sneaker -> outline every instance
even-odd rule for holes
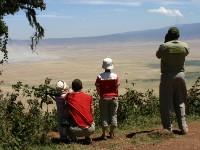
[[[88,145],[92,143],[92,139],[88,137],[85,137],[84,144]]]

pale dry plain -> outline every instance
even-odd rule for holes
[[[36,51],[37,53],[32,53],[29,47],[14,45],[8,47],[10,51],[10,58],[8,64],[1,65],[1,71],[3,68],[3,74],[0,78],[4,81],[4,85],[0,85],[3,91],[11,91],[11,85],[16,83],[17,81],[21,81],[25,84],[38,86],[39,84],[44,83],[45,78],[48,77],[52,79],[52,86],[54,86],[58,80],[65,80],[70,86],[72,79],[78,78],[83,81],[84,90],[95,89],[94,83],[97,75],[104,71],[101,67],[102,61],[105,57],[111,57],[114,61],[114,68],[113,72],[118,73],[121,84],[119,91],[122,95],[125,91],[125,87],[131,86],[130,82],[135,84],[134,88],[143,92],[149,89],[153,89],[157,95],[158,93],[160,74],[160,70],[159,65],[161,61],[156,58],[155,54],[159,46],[160,42],[135,43],[127,42],[122,43],[91,44],[56,46],[39,46]],[[190,46],[191,51],[186,60],[193,63],[187,66],[186,65],[186,70],[188,89],[189,89],[200,74],[200,64],[199,62],[200,54],[199,50],[200,46],[200,40],[195,40],[191,41],[187,41]],[[125,82],[127,78],[128,83]]]

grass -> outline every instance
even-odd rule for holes
[[[30,150],[67,150],[65,149],[70,150],[82,150],[84,149],[91,150],[93,149],[89,147],[91,146],[76,144],[72,144],[68,145],[64,144],[52,144],[47,146],[43,146],[37,147],[39,146],[31,147]]]
[[[150,136],[146,133],[142,133],[136,136],[136,137],[132,139],[132,144],[136,145],[137,146],[148,144],[154,143],[158,143],[162,142],[165,138],[159,137]]]
[[[149,117],[140,116],[138,117],[132,116],[132,118],[131,118],[128,120],[127,120],[125,124],[121,124],[120,126],[120,123],[118,128],[123,131],[124,130],[135,130],[148,129],[153,127],[156,128],[160,127],[160,123],[161,124],[159,116]]]
[[[129,121],[129,124],[122,125],[117,128],[116,133],[117,139],[112,140],[108,139],[107,141],[96,141],[91,145],[84,145],[75,143],[71,144],[54,144],[54,143],[44,146],[38,146],[36,145],[29,148],[31,150],[67,150],[65,149],[72,150],[81,150],[85,149],[90,150],[98,150],[102,149],[117,150],[129,148],[135,148],[151,144],[161,143],[167,139],[172,138],[181,138],[182,136],[174,134],[165,134],[165,132],[163,132],[159,117],[148,117],[142,116],[135,120]],[[187,118],[188,123],[190,123],[196,120],[200,121],[200,116],[195,115],[197,116],[191,116]],[[96,138],[100,136],[102,131],[98,127],[94,135],[92,135],[92,138]],[[176,122],[174,119],[173,123],[175,126],[173,127],[177,127]],[[139,124],[134,124],[135,121],[139,122],[137,123]]]
[[[38,146],[32,147],[31,150],[63,150],[67,149],[72,150],[83,150],[81,149],[94,150],[106,149],[113,150],[124,149],[127,147],[132,148],[130,147],[135,148],[146,145],[160,143],[170,138],[180,138],[183,136],[176,134],[169,134],[165,132],[162,128],[159,117],[150,117],[140,116],[142,117],[135,120],[129,121],[129,124],[124,124],[120,126],[116,129],[116,132],[117,140],[113,140],[101,141],[95,141],[92,145],[72,144],[67,145],[65,144],[51,144],[47,146]],[[190,123],[194,121],[200,121],[200,116],[196,115],[192,116],[187,117],[187,123]],[[94,135],[91,136],[94,138],[98,137],[101,135],[101,131],[98,127]],[[174,117],[173,118],[173,124],[174,128],[177,128],[177,123]],[[132,125],[137,120],[138,124]]]

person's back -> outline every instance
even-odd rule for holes
[[[94,133],[95,129],[95,125],[93,117],[94,112],[93,101],[92,96],[88,94],[82,92],[82,83],[79,79],[75,79],[72,83],[72,86],[73,92],[67,95],[66,100],[66,105],[68,113],[68,119],[70,124],[68,130],[68,134],[71,140],[72,139],[73,140],[77,138],[75,137],[80,137],[84,136],[85,138],[85,142],[86,144],[90,144],[92,141],[90,137],[90,135]]]
[[[59,80],[56,85],[56,93],[52,94],[53,93],[49,93],[49,96],[54,99],[56,103],[57,113],[57,119],[58,129],[60,137],[59,141],[64,142],[67,136],[66,129],[66,128],[61,126],[61,123],[67,119],[66,112],[65,102],[65,98],[68,92],[69,94],[70,90],[68,86],[64,81],[60,80]]]
[[[72,116],[72,120],[74,125],[79,126],[84,128],[91,125],[93,122],[92,112],[91,111],[92,99],[91,95],[85,94],[87,93],[79,92],[73,92],[69,94],[68,95],[67,102],[67,106],[69,110],[68,110],[71,116]]]
[[[118,97],[118,88],[119,84],[118,82],[118,78],[117,74],[109,72],[111,71],[109,70],[110,71],[106,71],[98,75],[96,83],[96,86],[99,86],[100,90],[100,97],[103,98],[109,98]]]
[[[100,115],[102,130],[102,134],[101,139],[105,140],[106,138],[106,131],[108,126],[110,126],[110,130],[109,135],[110,133],[110,138],[113,138],[114,136],[114,130],[117,126],[117,119],[118,99],[118,86],[120,85],[117,74],[111,72],[111,71],[114,67],[113,66],[113,62],[111,58],[105,58],[103,61],[102,68],[106,71],[98,75],[95,83],[96,89],[100,97],[99,103],[100,111]]]
[[[172,28],[169,28],[168,32],[165,37],[165,43],[161,44],[157,52],[156,53],[157,58],[161,59],[161,79],[159,89],[159,93],[160,111],[162,124],[164,129],[166,129],[171,132],[172,132],[172,120],[171,113],[172,115],[172,110],[175,110],[177,120],[180,131],[182,134],[186,134],[188,131],[188,127],[186,122],[185,105],[187,102],[187,93],[186,80],[184,70],[184,66],[185,58],[188,54],[189,53],[189,49],[188,44],[185,43],[178,40],[179,36],[180,36],[179,29],[175,27],[170,27]]]
[[[162,73],[169,72],[184,72],[185,69],[184,68],[185,57],[187,56],[189,52],[188,51],[188,44],[180,41],[178,40],[173,40],[168,42],[167,42],[160,45],[159,51],[157,51],[156,56],[159,58],[161,58],[161,71]]]

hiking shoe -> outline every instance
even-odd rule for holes
[[[107,138],[103,133],[99,139],[102,140],[107,140]]]
[[[111,139],[113,139],[115,137],[114,132],[109,132],[110,138]]]
[[[68,138],[62,138],[61,137],[60,142],[67,144],[71,144],[72,140],[71,141],[70,137],[66,137]]]
[[[92,143],[92,139],[88,137],[86,137],[84,141],[84,144],[88,145]]]
[[[61,123],[61,125],[60,123],[61,127],[70,127],[70,124],[67,119],[66,121]]]
[[[181,130],[181,134],[187,134],[188,132],[188,128],[184,128],[186,129]]]
[[[60,143],[60,138],[53,138],[51,139],[52,143],[58,143],[56,144]]]

